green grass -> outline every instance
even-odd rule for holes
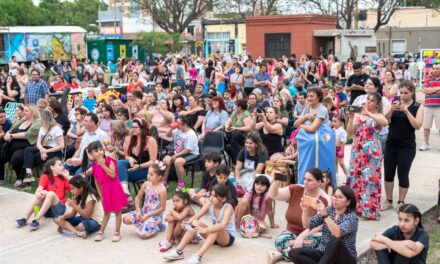
[[[429,233],[429,237],[430,239],[429,243],[429,247],[427,263],[434,264],[440,264],[440,226],[430,232]]]

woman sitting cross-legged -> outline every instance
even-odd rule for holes
[[[421,213],[417,207],[411,204],[402,204],[398,210],[398,225],[392,227],[388,229],[382,234],[375,234],[371,241],[370,246],[376,253],[378,264],[413,264],[426,263],[429,245],[429,237],[422,225]]]
[[[339,186],[332,197],[332,205],[327,207],[320,201],[310,203],[306,203],[306,199],[303,198],[300,205],[302,209],[302,219],[304,227],[315,228],[322,225],[322,238],[317,248],[295,248],[289,252],[290,260],[295,263],[308,264],[323,263],[346,264],[353,264],[357,263],[356,243],[356,236],[358,228],[358,218],[356,214],[356,198],[353,190],[346,186]],[[309,213],[312,208],[320,213],[310,218]]]

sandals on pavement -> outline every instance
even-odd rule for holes
[[[112,237],[112,242],[119,242],[121,240],[121,236],[119,232],[114,232],[113,236]]]
[[[99,231],[96,236],[95,235],[94,241],[98,242],[102,241],[105,237],[104,233],[100,231]]]

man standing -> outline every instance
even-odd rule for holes
[[[364,87],[365,83],[369,77],[370,76],[362,72],[362,65],[359,61],[353,64],[353,66],[354,74],[352,75],[348,78],[346,92],[351,92],[350,95],[350,105],[352,105],[356,98],[361,95],[365,94]]]
[[[49,96],[49,89],[46,82],[40,78],[40,74],[37,70],[33,70],[31,73],[31,79],[28,83],[25,88],[25,104],[34,105],[36,105],[37,101],[42,98],[45,98],[48,102]]]
[[[248,95],[252,92],[255,86],[254,85],[254,80],[256,71],[254,65],[253,67],[253,62],[249,59],[247,60],[246,61],[246,68],[245,66],[243,70],[244,86],[244,92]]]
[[[254,87],[260,89],[264,94],[268,92],[269,92],[269,85],[271,84],[269,75],[267,72],[267,66],[264,64],[263,63],[260,67],[260,71],[256,74],[255,73]]]
[[[178,58],[177,61],[176,70],[175,75],[176,73],[176,81],[177,85],[181,87],[182,91],[186,90],[185,89],[185,70],[183,66],[182,67],[183,60],[182,58]]]
[[[109,139],[108,134],[98,127],[99,117],[94,113],[87,113],[84,119],[84,126],[86,131],[83,136],[81,141],[80,146],[75,152],[72,158],[68,159],[67,160],[64,166],[69,172],[70,175],[74,175],[81,172],[81,168],[84,152],[84,151],[89,145],[91,143],[99,140],[104,147],[103,141]]]
[[[432,74],[431,78],[427,79],[424,84],[422,90],[425,94],[424,109],[424,119],[423,123],[424,131],[424,143],[418,150],[424,151],[429,149],[429,144],[430,130],[432,126],[434,119],[436,127],[440,130],[440,64],[437,63],[432,66]]]

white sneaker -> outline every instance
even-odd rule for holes
[[[187,264],[200,264],[202,261],[202,257],[196,254],[192,256],[187,262]]]
[[[419,148],[420,151],[424,151],[429,150],[429,144],[423,143],[425,144],[421,144],[423,145]]]
[[[183,251],[182,254],[180,254],[176,251],[174,251],[168,254],[169,255],[164,256],[164,259],[171,260],[176,260],[183,259],[184,257]]]

